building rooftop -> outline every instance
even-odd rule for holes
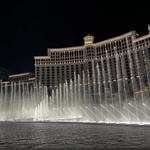
[[[84,47],[91,44],[94,46],[101,45],[101,44],[105,44],[116,41],[125,37],[133,35],[135,36],[138,34],[134,31],[130,31],[130,32],[123,34],[122,35],[110,38],[96,43],[92,43],[94,42],[94,36],[88,35],[84,37],[84,45],[80,46],[71,47],[59,48],[48,48],[48,51],[54,52],[67,51],[72,51],[82,49],[86,48]]]
[[[22,73],[10,75],[9,74],[9,78],[16,77],[25,76],[33,74],[33,73],[28,72],[26,73]]]
[[[134,31],[130,31],[130,32],[123,34],[122,35],[110,38],[96,43],[94,43],[95,46],[103,44],[108,44],[106,43],[114,42],[128,36],[135,35],[136,35],[136,32]]]
[[[47,56],[34,56],[35,59],[49,59],[51,57]]]
[[[146,34],[148,35],[145,35],[135,39],[133,42],[137,42],[147,38],[150,38],[150,34]]]

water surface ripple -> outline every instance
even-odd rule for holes
[[[10,149],[15,148],[68,148],[123,148],[150,148],[150,126],[139,126],[111,125],[88,124],[64,123],[18,123],[4,122],[0,122],[0,148],[6,148]]]

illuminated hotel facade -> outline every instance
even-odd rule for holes
[[[56,87],[60,84],[66,82],[74,81],[75,76],[80,75],[82,81],[83,75],[83,70],[87,79],[85,79],[90,85],[94,84],[98,82],[98,78],[100,77],[99,81],[101,81],[101,92],[103,93],[107,86],[109,90],[110,82],[112,86],[112,90],[117,88],[118,84],[115,84],[116,81],[121,80],[125,80],[130,83],[132,78],[138,79],[140,75],[143,85],[144,86],[148,86],[150,78],[150,25],[149,28],[149,33],[141,37],[134,31],[129,32],[125,34],[105,40],[100,42],[94,43],[94,37],[90,35],[84,36],[84,45],[80,46],[63,48],[47,48],[47,56],[34,56],[35,62],[35,77],[37,81],[49,87]],[[99,72],[97,71],[97,67],[99,68]]]

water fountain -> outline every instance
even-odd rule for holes
[[[61,121],[70,122],[85,122],[106,123],[141,124],[150,124],[150,65],[149,58],[147,58],[147,50],[142,50],[142,55],[144,56],[143,63],[145,63],[145,73],[142,72],[142,69],[138,60],[138,51],[134,51],[132,52],[128,50],[124,53],[118,54],[115,48],[115,56],[109,56],[107,52],[105,57],[102,57],[98,60],[91,61],[92,67],[92,77],[89,71],[85,72],[83,69],[82,75],[77,74],[74,71],[74,79],[70,79],[70,81],[65,81],[54,88],[53,87],[51,93],[48,97],[48,90],[46,86],[36,83],[30,85],[28,82],[21,82],[1,83],[0,92],[0,121],[44,121],[63,122]],[[114,77],[111,73],[110,61],[114,61],[114,68],[116,76]],[[127,71],[125,66],[126,56],[129,62],[129,71],[130,77],[128,77]],[[138,68],[137,69],[137,73],[134,72],[134,67]]]

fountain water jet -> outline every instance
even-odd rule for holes
[[[118,49],[114,48],[115,56],[111,56],[106,52],[105,57],[101,57],[100,60],[93,60],[90,62],[93,70],[83,70],[81,74],[74,73],[73,79],[63,81],[54,87],[51,87],[51,94],[48,93],[48,87],[43,85],[39,83],[30,84],[27,82],[22,82],[0,83],[0,121],[46,121],[85,122],[108,123],[146,124],[150,124],[150,96],[150,73],[149,69],[150,65],[149,60],[146,55],[147,51],[143,50],[140,55],[144,55],[143,63],[145,63],[145,69],[141,68],[138,60],[139,56],[137,52],[128,50],[124,53],[118,54],[117,50]],[[115,74],[112,74],[111,62],[114,61]],[[129,70],[127,70],[125,61],[127,60],[129,61]],[[145,75],[141,74],[144,69]],[[134,68],[136,68],[136,72],[134,72]]]

